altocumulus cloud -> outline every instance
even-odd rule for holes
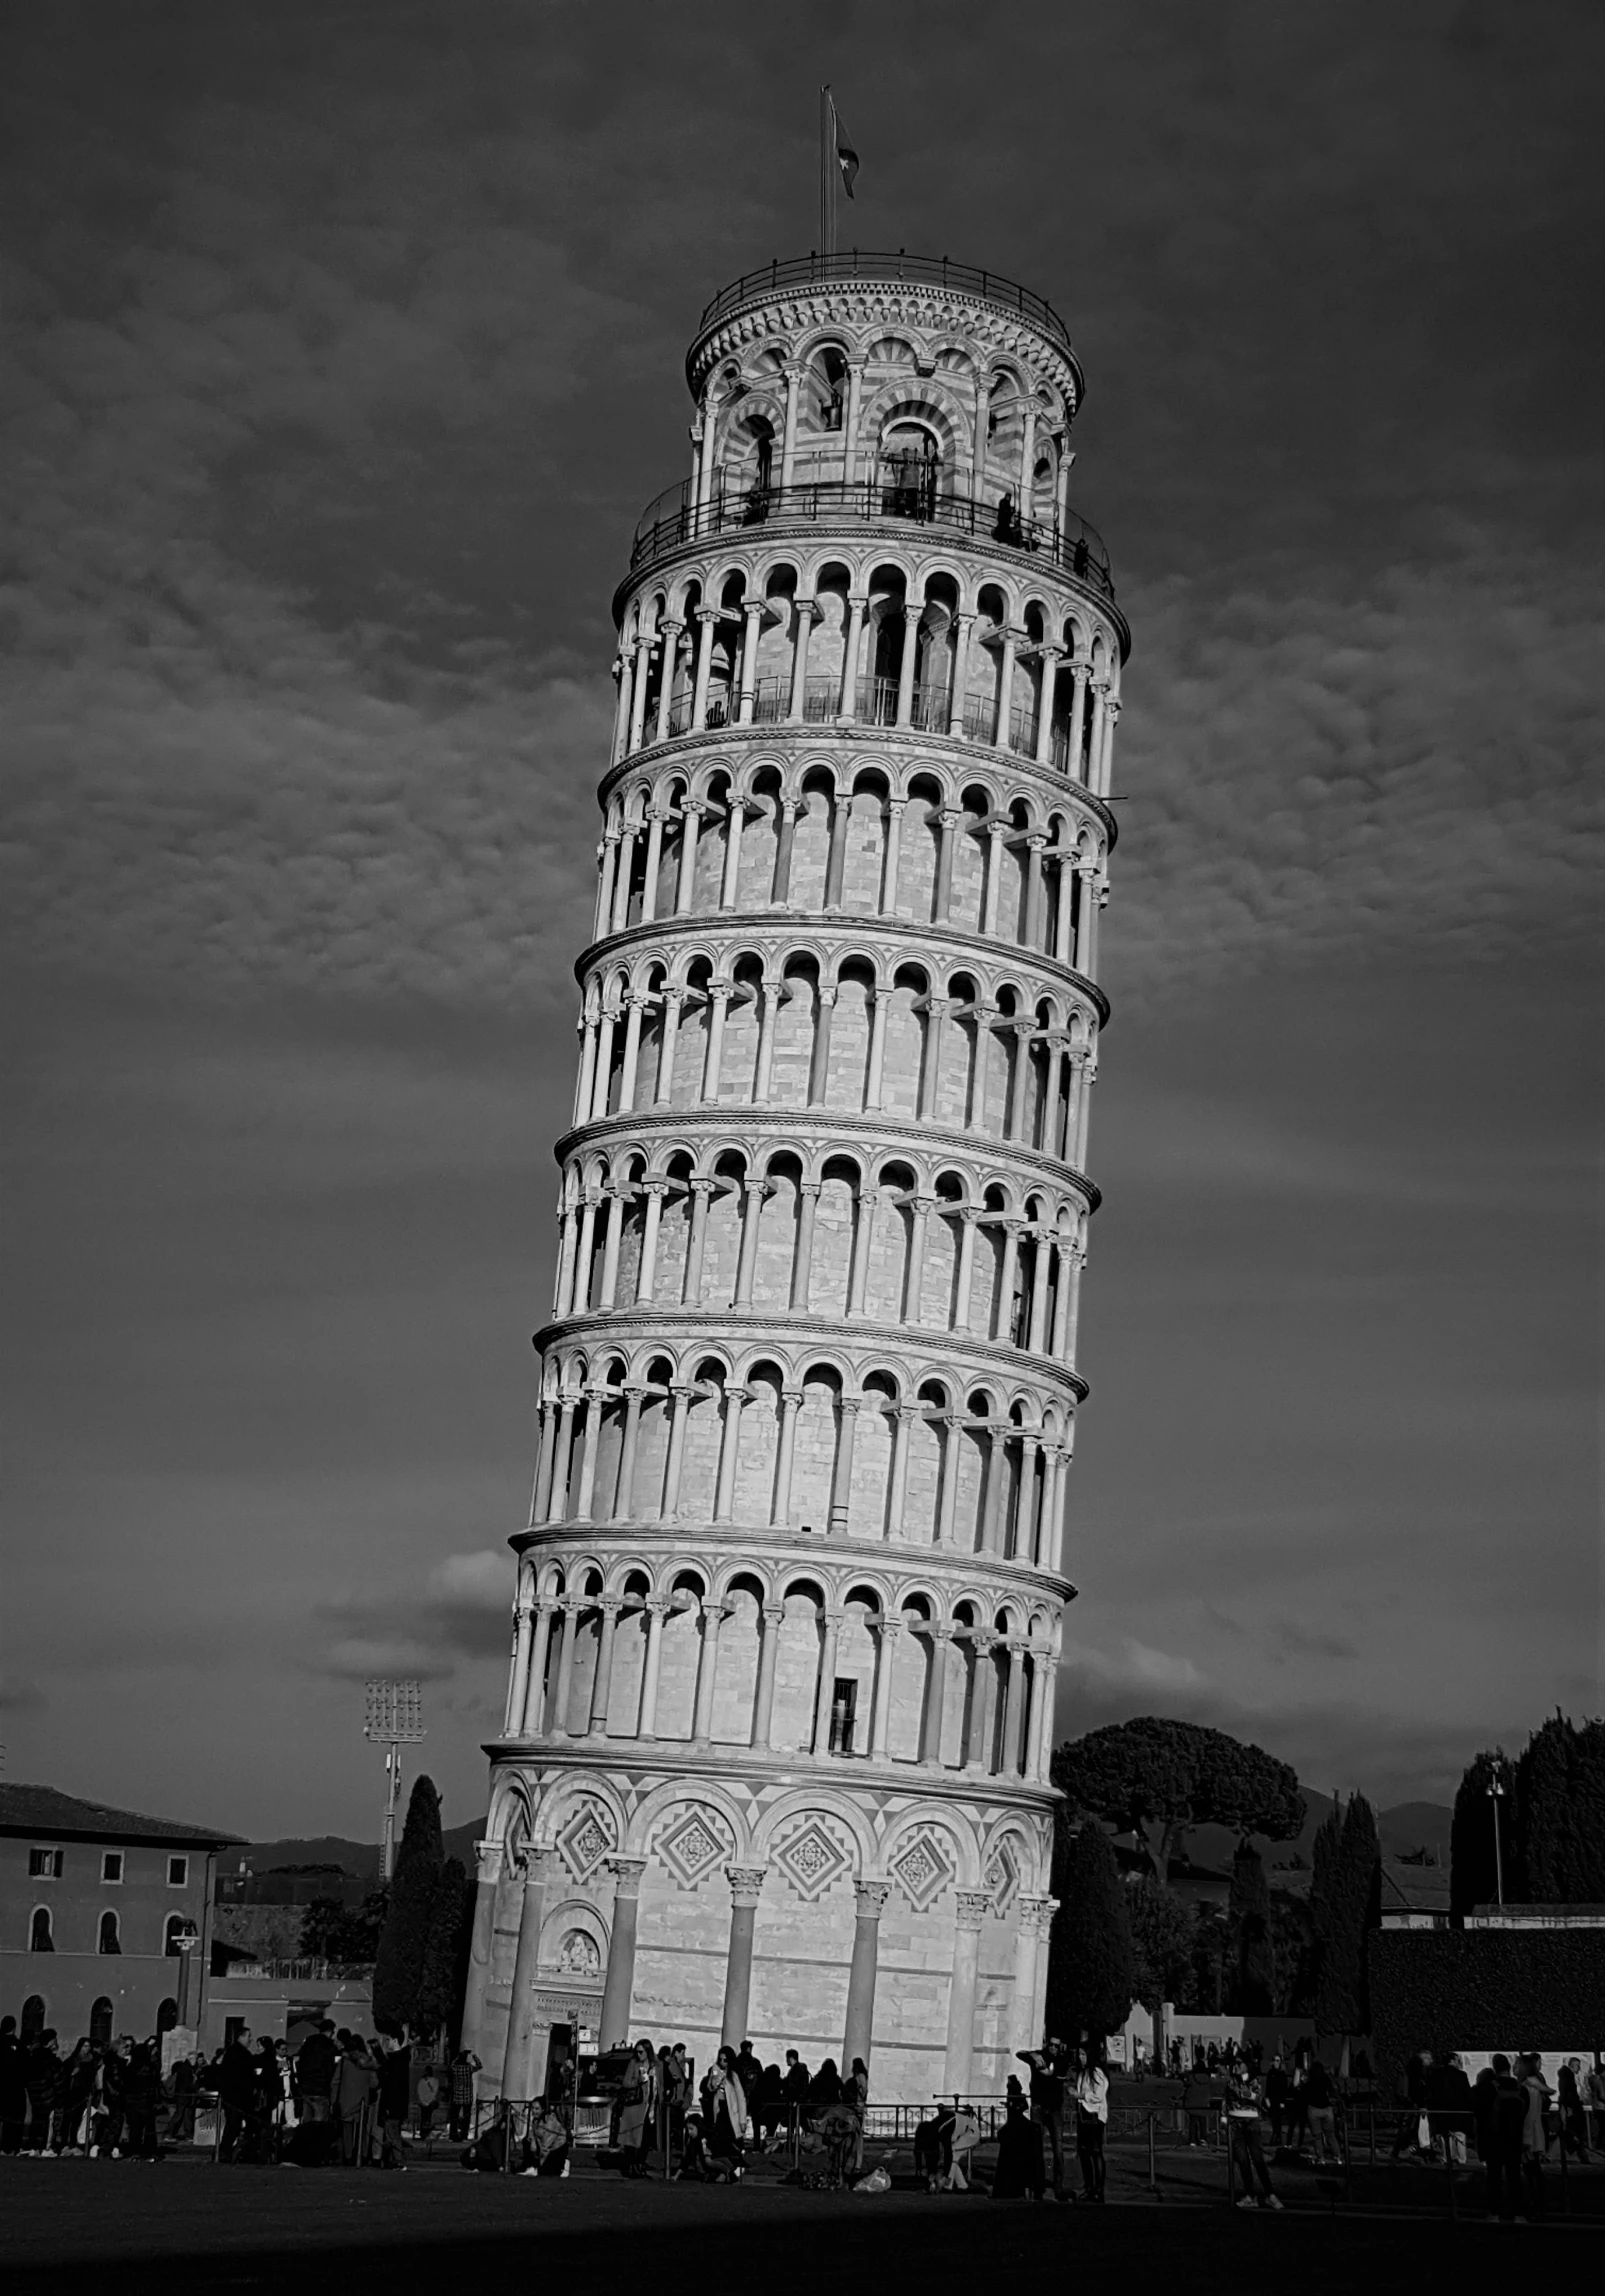
[[[476,1550],[447,1556],[430,1571],[423,1587],[415,1595],[403,1591],[378,1601],[357,1600],[325,1607],[320,1616],[328,1638],[312,1661],[315,1670],[349,1680],[391,1674],[437,1681],[453,1676],[463,1664],[505,1655],[514,1574],[510,1557],[492,1550]]]

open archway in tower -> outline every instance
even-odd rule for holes
[[[788,1579],[783,1590],[783,1612],[777,1647],[771,1745],[777,1753],[809,1751],[812,1747],[825,1623],[825,1594],[818,1582],[800,1574]]]

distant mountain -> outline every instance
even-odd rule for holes
[[[344,1837],[327,1836],[310,1838],[293,1837],[246,1844],[237,1851],[229,1850],[219,1854],[219,1871],[224,1877],[234,1872],[240,1860],[247,1862],[255,1875],[291,1866],[335,1865],[352,1878],[378,1885],[381,1849],[377,1843],[360,1843]],[[475,1865],[475,1842],[483,1837],[485,1822],[483,1818],[443,1831],[444,1855],[461,1859],[471,1875]]]
[[[1379,1813],[1378,1824],[1384,1854],[1391,1857],[1401,1857],[1422,1848],[1435,1852],[1440,1863],[1447,1867],[1449,1861],[1452,1809],[1448,1806],[1425,1802],[1408,1802]]]

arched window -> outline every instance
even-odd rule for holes
[[[180,1940],[196,1935],[194,1921],[176,1913],[167,1917],[164,1932],[164,1954],[169,1957],[178,1957],[181,1951]]]
[[[114,1910],[106,1909],[100,1917],[97,1951],[102,1955],[121,1954],[118,1917]]]
[[[43,1996],[32,1994],[25,1999],[22,2007],[20,2023],[20,2036],[23,2043],[33,2042],[44,2029],[46,2016],[46,2004]]]
[[[162,2035],[174,2029],[178,2022],[178,2001],[172,1997],[165,1997],[158,2006],[156,2028],[158,2035]]]
[[[51,1914],[49,1908],[41,1906],[34,1909],[31,1919],[29,1951],[34,1952],[54,1952]]]
[[[113,2026],[113,2004],[109,1997],[101,1996],[94,2001],[89,2020],[89,2039],[96,2048],[105,2048],[111,2042]]]

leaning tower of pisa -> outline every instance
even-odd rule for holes
[[[868,2064],[877,2100],[1000,2092],[1012,2052],[1038,2038],[1046,1967],[1054,1682],[1069,1581],[1064,1517],[1076,1411],[1078,1293],[1095,1190],[1085,1148],[1099,1026],[1098,921],[1115,827],[1106,802],[1126,632],[1101,541],[1069,508],[1070,440],[1083,374],[1058,313],[1009,280],[946,262],[852,254],[778,263],[715,296],[688,352],[693,473],[644,513],[615,602],[617,699],[592,939],[578,959],[581,1011],[574,1119],[559,1144],[561,1249],[552,1319],[539,1334],[541,1435],[530,1522],[519,1534],[511,1682],[481,1854],[466,2030],[493,2091],[539,2094],[554,2052],[678,2038],[704,2064],[722,2040]]]

